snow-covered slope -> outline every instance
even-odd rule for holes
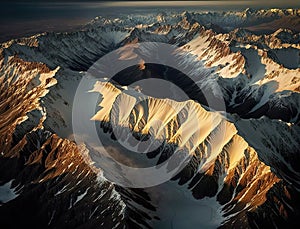
[[[231,123],[218,113],[207,111],[193,101],[177,102],[164,99],[146,98],[140,94],[115,88],[112,84],[105,82],[97,82],[93,91],[98,91],[103,99],[99,105],[102,109],[92,118],[101,122],[100,126],[115,139],[123,128],[129,128],[131,131],[154,137],[157,141],[161,141],[162,146],[148,153],[148,156],[158,164],[166,162],[172,171],[175,159],[170,159],[173,153],[179,152],[187,157],[187,165],[172,180],[177,180],[179,184],[189,189],[194,197],[201,200],[193,204],[197,208],[205,205],[218,207],[212,209],[216,219],[212,220],[209,216],[203,216],[203,227],[214,227],[214,220],[227,226],[250,225],[252,220],[246,215],[250,212],[256,212],[270,197],[266,194],[273,189],[275,184],[281,181],[279,175],[286,181],[293,183],[297,188],[299,174],[287,159],[287,155],[299,157],[298,153],[292,150],[299,148],[298,127],[288,127],[282,126],[276,135],[271,134],[273,126],[266,121],[261,124],[255,124],[250,127],[246,126],[247,121],[237,121],[238,130],[235,126],[235,122]],[[171,204],[167,201],[176,201],[176,193],[181,191],[165,184],[156,188],[174,190],[174,197],[171,197],[157,205],[159,212],[163,211],[166,217],[173,217],[171,211],[180,211],[174,207],[167,212],[165,204]],[[283,141],[289,142],[290,149],[283,153],[280,148],[284,145]],[[260,135],[252,136],[251,128],[257,129],[257,125],[261,128]],[[129,138],[117,139],[123,145],[130,145]],[[241,132],[253,147],[259,149],[257,153],[238,133]],[[102,167],[96,155],[90,154],[96,162],[95,166]],[[276,152],[268,146],[265,139],[273,142],[269,144],[278,150]],[[182,201],[189,201],[187,196],[183,197],[178,194]],[[140,141],[135,147],[145,149]],[[180,225],[191,225],[194,223],[181,222]],[[282,209],[289,208],[287,204],[283,203]],[[285,140],[278,142],[281,136],[285,136]],[[135,163],[142,164],[140,157]],[[170,222],[175,225],[177,221],[174,219]],[[288,135],[290,131],[288,128],[292,128],[293,133]],[[274,121],[274,129],[278,128]],[[149,189],[150,194],[155,191]],[[126,159],[131,158],[129,153]],[[120,170],[121,174],[127,172]],[[263,144],[266,149],[258,144]],[[268,128],[263,127],[268,124]],[[178,205],[178,209],[183,206]],[[111,165],[110,169],[115,166]]]

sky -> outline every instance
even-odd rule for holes
[[[89,0],[86,1],[82,0],[14,0],[8,1],[10,0],[4,0],[4,2],[13,3],[27,3],[31,2],[44,3],[54,3],[58,4],[71,3],[105,3],[114,6],[147,6],[160,5],[187,6],[203,4],[204,2],[206,3],[218,5],[223,4],[227,5],[231,4],[234,5],[243,3],[250,6],[252,5],[256,6],[257,5],[273,7],[282,7],[280,8],[289,7],[295,7],[300,8],[300,0],[242,0],[244,1],[236,0],[208,0],[186,1],[178,1],[174,0],[160,1],[141,1],[113,0],[109,1]]]
[[[245,6],[260,6],[264,7],[264,6],[273,8],[277,7],[284,8],[296,8],[294,7],[300,8],[300,0],[242,0],[244,1],[238,0],[208,0],[186,1],[178,1],[174,0],[160,1],[141,1],[113,0],[109,1],[89,0],[86,1],[82,0],[14,0],[8,1],[10,0],[5,0],[3,1],[11,4],[26,3],[34,2],[35,3],[46,3],[63,4],[67,3],[72,4],[72,3],[76,4],[81,3],[85,4],[94,3],[103,3],[107,6],[123,7],[124,6],[160,6],[160,5],[164,6],[168,5],[173,6],[189,6],[206,4],[217,5],[238,5],[245,4]]]
[[[103,1],[95,0],[86,0],[88,1],[82,0],[10,0],[12,1],[6,0],[6,2],[11,2],[9,3],[16,2],[59,2],[63,3],[64,2],[79,2],[83,3],[94,2],[145,2],[176,2],[180,4],[180,3],[191,2],[216,2],[241,1],[239,0],[206,0],[186,1],[172,0],[162,1],[150,0],[142,1],[138,1],[118,0]],[[299,4],[300,2],[299,0],[255,0],[242,0],[245,2],[267,2],[271,3],[273,2],[285,4]]]

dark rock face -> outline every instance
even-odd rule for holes
[[[41,117],[29,111],[37,108],[29,105],[35,102],[37,107],[42,93],[47,87],[48,83],[39,85],[37,89],[29,90],[33,77],[23,81],[21,77],[12,84],[3,84],[0,92],[0,96],[7,96],[11,99],[9,105],[1,104],[0,117],[6,117],[10,123],[1,122],[1,128],[0,185],[11,183],[9,187],[16,195],[11,201],[0,202],[0,211],[1,215],[0,228],[17,228],[21,227],[36,228],[94,228],[99,227],[114,228],[150,228],[149,222],[153,217],[151,212],[155,213],[155,209],[150,203],[149,197],[142,190],[126,189],[116,186],[99,175],[99,171],[95,171],[87,164],[81,152],[85,147],[77,146],[74,142],[64,139],[44,129],[39,121]],[[21,124],[15,122],[26,115],[27,111],[30,118]],[[24,85],[22,93],[14,94],[19,87]],[[22,112],[17,112],[21,105]],[[128,203],[133,201],[137,206]],[[25,64],[24,72],[28,71]],[[140,204],[144,210],[139,209]],[[18,104],[18,100],[23,102]],[[24,106],[28,110],[23,110]]]
[[[51,135],[41,144],[39,149],[28,140],[28,138],[41,142],[44,139],[39,139],[38,133],[32,133],[27,139],[28,143],[21,149],[15,151],[15,155],[5,156],[1,158],[1,180],[4,184],[8,181],[13,180],[12,185],[18,195],[15,199],[4,204],[0,207],[1,217],[1,225],[5,228],[16,228],[20,226],[27,226],[33,228],[94,228],[100,225],[104,227],[128,228],[142,226],[149,227],[146,221],[151,220],[151,216],[134,207],[126,206],[127,200],[132,200],[139,204],[143,204],[150,211],[155,211],[154,207],[148,203],[147,195],[141,191],[135,190],[125,190],[112,184],[107,181],[98,179],[95,173],[84,161],[75,144],[66,140],[61,139],[55,135]]]

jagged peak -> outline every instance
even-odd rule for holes
[[[282,33],[287,34],[294,35],[294,32],[292,30],[284,28],[280,28],[274,32],[273,35],[274,36],[278,36],[280,34],[284,34]]]
[[[246,8],[244,11],[245,14],[248,15],[252,14],[256,11],[252,8]]]

